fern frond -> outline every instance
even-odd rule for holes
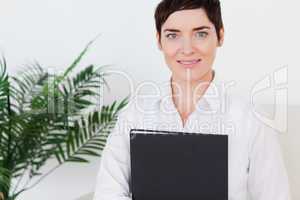
[[[105,145],[106,139],[112,129],[115,125],[117,119],[117,115],[120,110],[127,104],[127,99],[124,99],[121,103],[117,104],[116,102],[109,106],[103,106],[100,112],[96,111],[90,114],[85,118],[82,117],[81,119],[75,122],[75,126],[67,133],[66,139],[64,143],[57,146],[57,150],[55,154],[58,162],[60,163],[69,162],[88,162],[85,156],[99,156]]]
[[[34,109],[40,108],[46,105],[47,105],[47,99],[44,99],[44,101],[39,103],[40,107],[34,106],[36,105],[36,101],[41,99],[42,90],[43,84],[47,81],[48,75],[37,62],[27,67],[27,70],[19,76],[17,77],[12,77],[13,82],[11,90],[13,95],[12,96],[17,103],[17,104],[19,108],[19,112],[22,112]]]
[[[64,105],[68,105],[68,113],[72,115],[72,114],[76,114],[80,113],[84,109],[85,109],[94,104],[94,103],[91,97],[95,97],[99,96],[99,88],[101,88],[105,82],[104,75],[97,69],[92,65],[90,65],[76,74],[73,78],[69,78],[60,85],[62,93],[66,101]]]
[[[7,190],[8,190],[8,189],[10,186],[11,178],[11,174],[9,170],[0,166],[0,192]]]

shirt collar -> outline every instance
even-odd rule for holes
[[[220,109],[221,98],[220,91],[219,79],[217,76],[217,72],[216,74],[214,70],[213,73],[213,79],[210,83],[204,94],[198,101],[196,105],[196,110],[201,113],[218,113]],[[167,81],[161,86],[161,90],[160,105],[162,109],[169,111],[176,111],[176,110],[172,97],[171,77],[169,77],[168,81]]]

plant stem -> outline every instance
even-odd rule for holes
[[[45,178],[61,166],[63,165],[61,164],[60,164],[56,166],[50,170],[42,176],[35,182],[30,186],[27,187],[27,186],[29,182],[27,183],[26,184],[24,187],[25,188],[24,191],[27,190],[31,189],[37,185],[39,183]]]
[[[22,173],[22,174],[18,180],[16,185],[13,191],[14,194],[16,192],[18,188],[20,183],[24,176],[26,171],[27,171],[28,167],[26,167],[26,169],[25,167]]]
[[[8,129],[8,137],[7,152],[6,163],[4,160],[4,168],[5,168],[10,171],[9,178],[8,188],[1,192],[3,192],[4,199],[8,199],[9,197],[9,191],[10,193],[12,175],[11,173],[13,166],[11,147],[12,139],[12,130],[11,132],[12,126],[11,119],[12,115],[10,98],[10,87],[8,84],[7,91],[7,110],[9,118],[8,119],[9,126]]]

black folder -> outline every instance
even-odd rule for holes
[[[131,175],[131,187],[133,200],[228,200],[228,136],[224,135],[174,132],[151,130],[131,129],[130,134]]]

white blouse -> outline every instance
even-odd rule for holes
[[[259,121],[254,115],[248,103],[235,95],[229,95],[224,92],[225,85],[215,77],[204,94],[197,103],[196,109],[188,118],[184,126],[178,112],[173,103],[170,81],[160,87],[160,94],[149,97],[138,95],[133,98],[125,109],[119,114],[117,123],[114,129],[107,139],[107,142],[102,154],[95,192],[94,200],[132,200],[131,195],[130,180],[131,176],[130,165],[130,142],[129,133],[130,129],[145,129],[186,132],[208,134],[227,134],[229,143],[228,150],[228,196],[229,200],[290,200],[288,179],[282,156],[277,133],[271,128]]]

